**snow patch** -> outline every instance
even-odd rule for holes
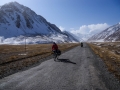
[[[0,37],[0,44],[6,44],[13,45],[17,45],[32,44],[37,44],[48,43],[52,43],[53,41],[57,43],[65,43],[67,40],[67,42],[71,42],[75,43],[75,41],[68,41],[68,37],[64,35],[60,34],[55,34],[57,35],[45,36],[46,35],[40,36],[28,37],[24,36],[20,35],[22,36],[8,38]]]
[[[114,30],[113,29],[114,27],[112,27],[107,30],[108,31]]]

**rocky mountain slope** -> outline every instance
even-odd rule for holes
[[[95,41],[99,42],[110,41],[120,41],[120,23],[117,24],[112,26],[106,29],[99,33],[94,35],[90,38],[86,41],[88,41],[97,42]]]
[[[4,5],[0,7],[0,43],[11,43],[11,44],[16,42],[19,43],[23,42],[24,38],[28,39],[26,40],[28,41],[32,41],[28,43],[32,43],[51,42],[53,41],[58,42],[77,42],[77,40],[71,39],[72,37],[68,35],[67,35],[60,30],[56,25],[52,24],[46,20],[46,19],[39,15],[38,15],[33,11],[31,9],[16,2],[11,2],[9,3]],[[11,40],[11,42],[8,41]]]

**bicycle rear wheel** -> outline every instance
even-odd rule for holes
[[[54,53],[53,56],[55,62],[57,58],[57,53]]]

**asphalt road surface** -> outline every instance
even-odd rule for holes
[[[19,72],[6,77],[0,80],[0,90],[120,90],[120,85],[118,80],[114,78],[114,76],[110,73],[107,70],[104,64],[101,59],[92,52],[88,45],[84,44],[84,48],[79,46],[64,53],[60,56],[58,61],[55,62],[53,59],[48,60],[43,62],[39,65],[37,66],[24,71]]]

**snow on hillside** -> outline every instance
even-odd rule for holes
[[[117,24],[112,26],[99,33],[94,35],[86,41],[96,42],[100,42],[109,41],[114,41],[112,42],[116,41],[120,41],[120,23]]]
[[[70,40],[78,42],[81,40],[77,39],[77,37],[73,34],[68,31],[64,31],[62,32],[68,36],[70,36]]]
[[[33,11],[31,9],[16,2],[12,2],[1,6],[0,11],[0,44],[23,44],[25,40],[24,40],[26,36],[26,41],[28,44],[31,43],[33,44],[38,43],[46,43],[55,41],[56,42],[77,42],[73,40],[71,36],[69,36],[62,32],[61,31],[57,26],[48,22],[47,21],[47,20],[42,17],[43,16],[38,15]]]
[[[24,44],[34,44],[47,43],[52,43],[53,41],[59,43],[63,43],[68,42],[68,38],[65,36],[61,35],[57,34],[59,35],[44,36],[46,35],[40,36],[41,35],[30,37],[32,36],[21,36],[23,35],[16,37],[7,38],[5,39],[4,37],[0,37],[0,44],[10,44],[14,45],[15,43],[15,45]],[[71,41],[71,43],[74,43],[76,41]]]

